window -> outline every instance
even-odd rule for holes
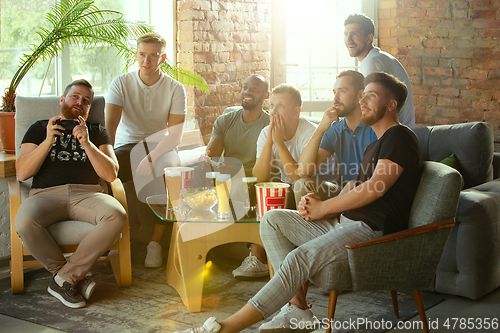
[[[344,1],[336,0],[309,0],[305,6],[302,0],[274,0],[273,5],[273,49],[272,86],[282,83],[292,84],[301,91],[303,102],[302,115],[321,116],[324,110],[331,106],[333,98],[332,90],[337,74],[344,70],[355,69],[359,67],[356,59],[349,56],[343,41],[344,21],[350,14],[363,12],[375,19],[375,5],[373,1],[361,0]]]
[[[26,96],[51,95],[61,95],[65,86],[75,79],[85,78],[92,83],[96,94],[105,95],[112,79],[123,72],[124,64],[121,58],[116,57],[116,50],[111,49],[107,52],[100,51],[100,47],[88,49],[83,49],[73,45],[69,47],[57,59],[41,61],[33,67],[20,84],[18,90],[18,94]],[[23,53],[31,53],[30,45],[38,44],[40,40],[39,36],[35,33],[42,24],[45,28],[50,28],[44,18],[50,7],[27,7],[27,1],[15,1],[1,0],[0,15],[1,20],[0,41],[0,82],[3,89],[9,86],[11,80],[19,64],[19,59]],[[174,0],[96,0],[95,5],[101,9],[111,9],[119,11],[129,20],[149,22],[167,41],[167,56],[170,61],[175,61],[174,8]],[[37,2],[48,5],[50,1],[40,0]],[[41,93],[40,91],[45,74],[47,74]]]

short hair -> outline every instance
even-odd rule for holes
[[[261,75],[259,74],[253,74],[249,76],[245,81],[249,79],[254,78],[260,81],[264,84],[265,90],[267,93],[269,90],[269,83],[267,79]]]
[[[370,83],[378,83],[382,85],[385,89],[389,96],[397,101],[397,112],[399,112],[405,103],[408,94],[408,90],[406,84],[401,81],[393,75],[383,72],[375,72],[368,75],[364,80],[365,85],[368,85]]]
[[[92,86],[87,80],[83,79],[79,79],[74,81],[68,85],[66,87],[63,94],[66,97],[72,87],[77,85],[84,86],[90,89],[91,93],[91,101],[93,101],[94,95],[93,87]]]
[[[166,41],[162,36],[158,34],[153,32],[149,32],[141,36],[137,39],[137,47],[138,47],[140,43],[153,43],[160,44],[161,48],[161,53],[163,54],[166,48]]]
[[[357,91],[363,90],[365,85],[364,86],[364,81],[365,77],[360,72],[352,70],[347,70],[343,71],[337,75],[336,79],[338,79],[342,77],[350,77],[351,79],[351,84],[355,89]]]
[[[275,87],[274,87],[271,93],[272,94],[282,94],[286,93],[292,97],[292,102],[297,106],[301,107],[302,105],[301,93],[300,92],[297,88],[291,85],[285,84],[281,84]]]
[[[373,20],[369,17],[364,14],[351,14],[344,22],[344,27],[349,24],[358,24],[365,35],[373,34],[374,36],[375,32],[375,29]]]

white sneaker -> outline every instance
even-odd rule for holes
[[[269,333],[273,332],[288,333],[308,333],[320,328],[320,322],[313,314],[309,307],[307,310],[303,310],[289,303],[282,307],[280,311],[272,320],[261,325],[259,329],[259,333]]]
[[[175,332],[173,333],[216,333],[220,331],[221,327],[221,325],[217,322],[215,317],[210,317],[210,318],[206,320],[203,326]]]
[[[261,277],[269,275],[269,269],[267,264],[263,264],[258,258],[254,256],[250,253],[250,255],[244,259],[242,263],[239,267],[232,271],[233,276],[236,278],[254,278]]]
[[[162,266],[162,247],[159,243],[152,241],[148,244],[147,248],[147,252],[144,265],[151,268],[160,267]]]

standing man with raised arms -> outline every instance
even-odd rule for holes
[[[181,165],[176,149],[181,140],[186,111],[186,95],[184,87],[181,83],[164,74],[161,70],[161,64],[166,61],[166,42],[163,37],[155,33],[148,33],[138,38],[136,57],[139,66],[139,70],[120,75],[112,81],[106,100],[106,126],[113,141],[116,155],[120,164],[119,177],[124,183],[133,178],[139,200],[145,202],[146,195],[159,194],[154,192],[165,189],[163,181],[163,168]],[[147,249],[145,267],[162,267],[162,248],[160,243],[167,226],[159,224],[155,224],[153,235]],[[163,131],[161,140],[151,149],[147,150],[136,168],[135,163],[131,163],[131,150],[139,143],[154,134]],[[139,179],[151,179],[152,179],[140,194]],[[157,170],[155,180],[151,175],[153,170]],[[151,143],[144,143],[145,147]]]

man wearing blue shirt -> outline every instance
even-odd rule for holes
[[[297,199],[312,192],[317,194],[324,200],[337,195],[340,191],[342,185],[320,180],[311,176],[318,173],[320,167],[336,152],[339,163],[339,169],[344,181],[349,181],[356,178],[365,149],[369,144],[377,139],[376,135],[371,128],[360,121],[362,114],[359,103],[364,87],[364,76],[356,71],[348,70],[342,72],[338,75],[333,89],[334,97],[334,105],[325,112],[322,119],[299,158],[299,167],[301,179],[294,184],[294,193]],[[341,121],[336,121],[340,117],[344,117]]]

